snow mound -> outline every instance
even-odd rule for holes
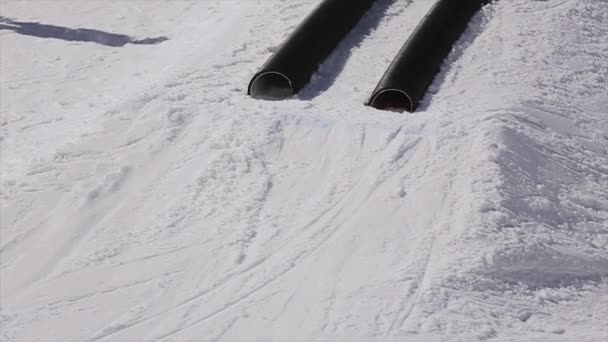
[[[297,98],[276,102],[257,101],[246,96],[247,82],[282,40],[319,1],[155,1],[71,2],[69,12],[55,2],[1,1],[1,17],[73,28],[82,27],[134,37],[169,37],[160,44],[113,47],[87,42],[32,37],[0,29],[1,195],[0,283],[1,339],[69,341],[166,340],[279,341],[312,340],[505,341],[599,341],[608,335],[608,82],[607,10],[604,0],[498,1],[479,12],[445,64],[416,114],[407,115],[378,111],[364,105],[372,89],[408,35],[432,5],[431,1],[380,1],[344,41]]]

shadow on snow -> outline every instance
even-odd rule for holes
[[[78,28],[74,29],[65,27],[43,24],[35,22],[25,22],[15,21],[4,17],[0,17],[0,30],[10,30],[20,34],[42,38],[51,38],[69,41],[87,42],[91,42],[107,46],[120,47],[129,44],[157,44],[169,39],[163,36],[159,37],[140,39],[135,39],[131,36],[106,32],[92,29]]]

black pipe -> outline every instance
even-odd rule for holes
[[[309,81],[312,76],[323,62],[358,22],[376,0],[324,0],[298,27],[270,58],[252,79],[248,88],[248,94],[255,98],[278,100],[292,96],[300,91]]]
[[[438,0],[412,34],[401,49],[387,70],[375,89],[368,104],[374,108],[391,110],[412,112],[416,109],[453,46],[466,29],[470,20],[488,0]]]

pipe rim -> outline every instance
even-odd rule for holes
[[[405,97],[409,102],[409,106],[406,106],[402,107],[403,111],[412,112],[414,111],[414,103],[410,96],[404,91],[399,89],[393,88],[386,88],[374,94],[370,102],[370,104],[373,108],[384,110],[388,108],[379,108],[375,106],[376,102],[380,96],[388,92],[396,92],[401,94],[405,96]]]
[[[255,98],[262,99],[275,100],[279,100],[287,98],[295,95],[295,94],[292,82],[286,75],[280,72],[274,71],[265,71],[257,74],[251,81],[248,90],[248,95],[249,95]],[[275,97],[271,96],[257,96],[253,93],[253,89],[257,81],[264,77],[269,75],[277,75],[281,77],[287,81],[289,88],[290,95],[288,96]]]

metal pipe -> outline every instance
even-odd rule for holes
[[[298,27],[253,77],[248,88],[248,94],[259,99],[278,100],[288,98],[298,93],[310,80],[312,76],[323,62],[358,22],[376,0],[324,0]]]
[[[373,92],[368,104],[374,108],[390,110],[414,112],[426,93],[428,88],[439,71],[443,62],[450,52],[453,46],[466,29],[470,20],[489,0],[438,0],[421,22],[398,53]]]

